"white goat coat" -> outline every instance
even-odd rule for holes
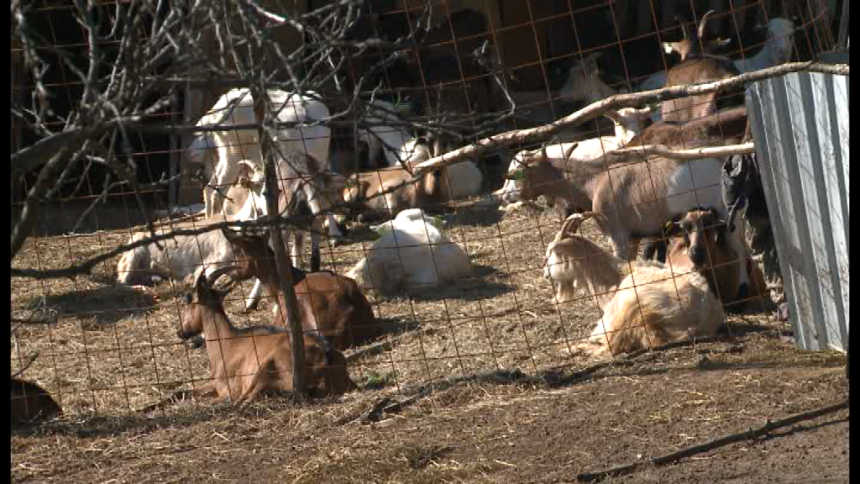
[[[193,275],[197,269],[204,267],[207,274],[220,267],[230,265],[235,259],[231,245],[220,230],[215,230],[197,235],[181,235],[160,242],[162,250],[155,243],[138,247],[123,254],[117,263],[117,281],[122,284],[150,283],[152,276],[161,276],[176,280],[181,280]],[[136,232],[127,243],[132,243],[150,237],[150,232]],[[170,228],[166,227],[156,231],[159,235],[168,232]]]
[[[191,162],[203,164],[204,174],[210,179],[209,184],[225,189],[236,183],[239,176],[238,162],[244,158],[256,163],[263,163],[257,129],[243,129],[241,130],[217,131],[203,133],[194,139],[188,149],[188,156]],[[198,122],[197,126],[233,125],[252,124],[256,122],[253,100],[247,87],[227,91]],[[280,150],[290,150],[309,154],[327,166],[329,161],[331,130],[326,126],[277,129],[275,139]],[[273,108],[277,111],[277,122],[311,122],[327,118],[330,114],[326,105],[310,96],[315,94],[310,91],[305,96],[278,90],[269,90],[268,94]],[[222,203],[220,193],[207,187],[203,192],[207,217],[220,211]]]
[[[425,217],[420,209],[401,211],[395,219],[376,227],[381,236],[372,246],[366,258],[362,259],[347,275],[355,280],[364,289],[375,289],[384,295],[390,295],[401,290],[411,290],[437,286],[441,284],[451,283],[459,279],[471,276],[472,271],[468,255],[458,244],[452,242],[438,229],[442,222],[432,217],[426,217],[427,224],[421,218]]]

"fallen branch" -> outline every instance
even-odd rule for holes
[[[674,150],[665,145],[645,145],[637,147],[623,148],[607,153],[606,156],[619,158],[635,154],[643,156],[661,156],[667,158],[682,160],[692,160],[710,157],[723,157],[732,155],[753,153],[756,150],[753,142],[739,144],[714,147],[706,147],[682,150]]]
[[[850,407],[847,400],[841,403],[806,412],[775,421],[768,420],[762,427],[730,435],[691,447],[643,462],[635,463],[595,472],[578,474],[575,479],[580,482],[595,482],[605,478],[629,474],[648,466],[656,466],[670,464],[693,455],[711,450],[738,442],[757,439],[766,435],[771,431],[779,428],[789,426],[805,420],[810,420]]]
[[[824,64],[810,61],[790,63],[746,73],[719,81],[689,85],[674,86],[631,94],[617,94],[591,104],[550,124],[529,129],[509,131],[481,139],[474,143],[418,164],[414,169],[415,175],[419,176],[431,170],[440,168],[481,154],[493,149],[504,147],[516,143],[538,142],[548,139],[565,127],[582,123],[604,115],[609,111],[627,107],[637,107],[647,104],[696,95],[726,91],[742,88],[745,84],[796,72],[815,72],[842,75],[849,75],[849,66],[845,64]]]

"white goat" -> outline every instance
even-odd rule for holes
[[[117,282],[127,285],[146,285],[164,278],[179,280],[187,279],[202,267],[207,275],[219,268],[230,265],[235,260],[232,247],[220,230],[214,230],[197,235],[179,235],[171,239],[160,241],[161,249],[154,243],[139,247],[126,252],[120,258],[117,265]],[[128,243],[133,243],[151,236],[148,231],[140,231],[133,234]],[[155,232],[160,235],[169,232],[170,227],[163,227]]]
[[[452,282],[473,275],[468,255],[458,244],[452,242],[441,231],[441,220],[426,215],[419,208],[401,211],[394,219],[375,228],[382,237],[374,243],[367,256],[354,266],[347,276],[352,278],[364,289],[375,289],[384,296],[391,296],[399,290],[432,287]]]
[[[650,261],[626,261],[616,257],[587,239],[575,234],[579,226],[584,220],[599,214],[589,213],[570,215],[547,250],[544,276],[555,285],[558,303],[572,300],[579,290],[595,298],[603,314],[586,342],[576,345],[577,349],[595,357],[628,352],[660,345],[690,337],[714,335],[725,317],[721,304],[709,287],[706,279],[697,272],[678,274],[662,264]]]
[[[193,163],[203,163],[204,173],[211,168],[209,185],[203,190],[207,217],[220,213],[223,197],[216,188],[225,189],[237,182],[240,171],[237,162],[242,159],[261,160],[261,153],[256,129],[206,132],[195,138],[187,150],[189,159]],[[327,167],[329,162],[331,131],[326,125],[278,129],[275,141],[280,159],[288,152],[307,153]],[[322,120],[330,116],[328,108],[319,100],[316,93],[309,91],[302,95],[269,89],[268,94],[273,107],[277,112],[276,121],[287,123],[304,123]],[[199,122],[197,126],[252,124],[256,122],[253,100],[247,87],[228,91]],[[312,183],[304,186],[312,212],[316,215],[321,211]],[[329,235],[333,239],[342,238],[341,234],[331,214],[327,214]],[[212,147],[216,150],[216,157],[212,158]]]

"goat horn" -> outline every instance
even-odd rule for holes
[[[711,15],[717,11],[713,9],[705,13],[702,18],[699,25],[697,32],[699,39],[703,39],[703,36],[707,20],[708,20]]]
[[[215,282],[222,276],[227,273],[238,269],[238,267],[233,265],[229,266],[223,267],[217,269],[210,274],[206,279],[210,287],[214,286]]]
[[[565,160],[569,159],[573,152],[578,146],[578,143],[573,143],[573,144],[565,154],[564,152],[564,158]]]
[[[688,40],[689,36],[688,30],[686,25],[680,17],[676,15],[674,19],[678,22],[681,29],[682,30],[683,38],[682,40],[684,41]]]
[[[570,221],[568,228],[571,234],[575,234],[579,229],[580,225],[587,220],[594,217],[601,216],[598,212],[590,211],[574,214],[568,217],[567,221]]]

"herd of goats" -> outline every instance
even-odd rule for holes
[[[763,274],[749,256],[742,214],[731,221],[720,186],[725,157],[683,160],[643,154],[621,149],[654,144],[685,149],[750,141],[746,108],[742,105],[719,106],[714,93],[667,101],[653,108],[626,108],[606,114],[615,123],[614,135],[549,145],[517,153],[510,162],[503,187],[491,193],[507,209],[543,196],[565,220],[547,249],[543,275],[553,284],[557,303],[592,296],[603,311],[590,337],[577,347],[584,354],[595,358],[649,348],[687,338],[714,335],[725,320],[724,306],[747,298],[766,297]],[[407,130],[396,105],[380,100],[367,103],[364,118],[371,127],[358,129],[358,139],[377,168],[371,171],[336,175],[330,167],[337,155],[331,148],[331,129],[315,122],[329,117],[329,110],[316,93],[268,92],[278,122],[307,124],[275,130],[279,214],[310,219],[308,230],[282,228],[290,246],[299,317],[303,329],[308,391],[313,396],[340,394],[354,389],[342,350],[377,339],[383,333],[363,292],[371,289],[384,298],[403,290],[447,285],[473,274],[467,253],[444,234],[442,221],[423,210],[482,194],[483,173],[473,161],[463,161],[426,173],[413,184],[411,168],[454,147],[436,135],[417,136]],[[185,280],[191,288],[182,314],[179,338],[205,342],[210,359],[211,383],[194,391],[244,403],[269,390],[293,390],[290,338],[281,308],[286,307],[268,234],[227,228],[142,246],[124,253],[117,265],[118,282],[129,285],[148,284],[162,278]],[[263,159],[256,129],[201,132],[185,151],[189,163],[202,165],[208,182],[204,189],[205,217],[209,220],[251,221],[267,215]],[[768,23],[772,39],[757,55],[738,62],[709,52],[715,42],[705,38],[706,14],[696,32],[685,33],[684,40],[664,45],[681,56],[681,62],[648,80],[644,89],[712,81],[787,61],[790,54],[792,22],[777,17]],[[380,234],[365,257],[345,275],[320,270],[319,235],[337,239],[343,236],[338,225],[348,213],[389,221],[371,228]],[[229,274],[231,289],[239,281],[256,279],[246,305],[253,310],[264,290],[276,302],[271,326],[233,327],[221,303],[227,291],[213,289],[216,279]],[[248,89],[234,89],[223,95],[197,126],[255,124],[254,104]],[[588,58],[573,68],[561,93],[572,96],[577,85],[588,103],[613,94]],[[609,251],[577,232],[582,223],[591,218],[611,243]],[[310,272],[301,270],[305,234],[311,238]],[[637,259],[641,239],[646,239],[645,255]],[[149,231],[133,235],[132,242],[151,236]]]

